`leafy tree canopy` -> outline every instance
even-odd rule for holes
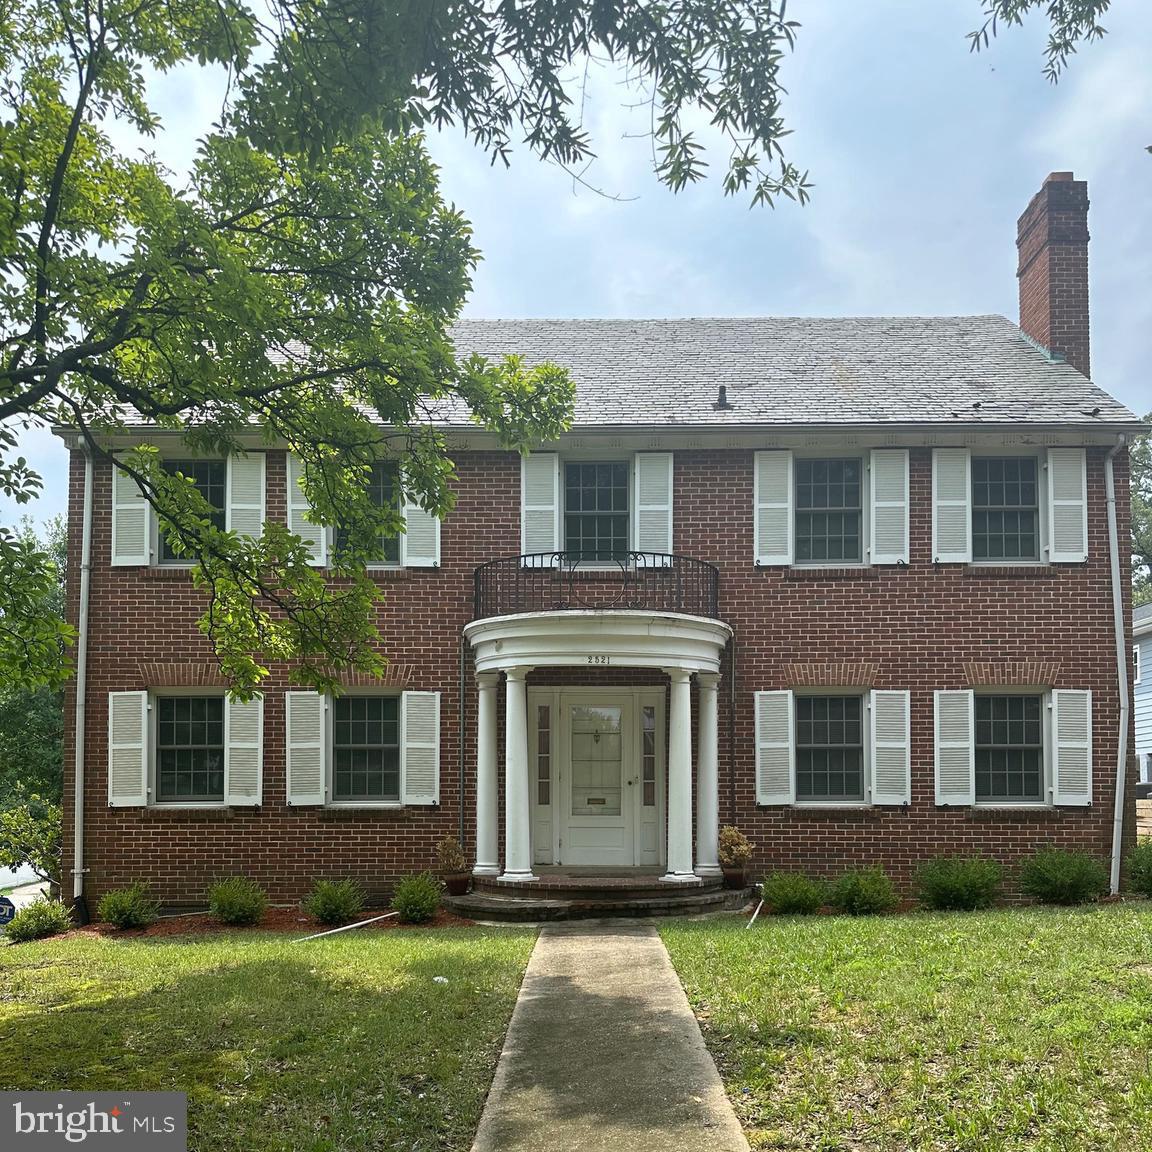
[[[1144,435],[1135,442],[1131,451],[1131,502],[1133,599],[1136,606],[1152,603],[1152,437]],[[1144,417],[1145,422],[1152,424],[1152,411]]]
[[[399,527],[397,512],[373,508],[364,493],[367,468],[380,456],[399,458],[408,496],[437,513],[450,507],[452,468],[430,417],[441,405],[462,403],[513,449],[556,435],[571,412],[571,387],[561,368],[456,358],[449,337],[477,259],[465,219],[442,201],[419,132],[453,122],[505,163],[518,137],[540,156],[573,167],[593,154],[577,113],[582,58],[612,58],[649,93],[656,173],[674,191],[706,175],[702,141],[690,126],[701,111],[728,146],[723,188],[761,202],[807,195],[807,178],[783,155],[780,66],[797,33],[782,0],[560,0],[373,3],[368,0],[107,0],[11,0],[0,15],[0,489],[21,503],[37,495],[41,479],[13,451],[20,422],[72,425],[94,457],[115,460],[146,492],[172,545],[195,561],[208,606],[202,624],[238,691],[251,692],[272,661],[291,660],[299,682],[328,688],[340,667],[380,669],[379,640],[371,623],[377,590],[362,570],[375,545],[358,543],[336,560],[339,579],[330,585],[307,562],[301,542],[274,524],[255,542],[217,530],[193,484],[164,470],[156,450],[135,448],[142,419],[178,435],[184,454],[241,451],[253,436],[292,447],[306,462],[303,485],[321,523],[348,526],[353,540],[373,541]],[[68,629],[40,609],[53,581],[47,557],[0,528],[0,673],[27,683],[57,683],[67,672],[60,650]],[[206,126],[186,180],[122,141],[162,128],[148,101],[147,75],[189,64],[225,68],[231,83],[217,122]],[[1064,0],[1046,5],[1058,45],[1094,35],[1106,0]],[[1040,1],[996,0],[988,14],[1013,22]]]

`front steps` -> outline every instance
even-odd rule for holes
[[[444,896],[441,904],[453,913],[470,919],[515,922],[539,922],[583,919],[691,915],[740,909],[747,902],[747,890],[725,890],[720,879],[684,885],[662,883],[656,875],[546,874],[534,882],[506,884],[491,878],[474,878],[472,891],[465,896]]]

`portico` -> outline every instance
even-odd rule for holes
[[[717,852],[718,795],[717,712],[721,657],[732,630],[718,619],[675,612],[612,608],[531,612],[475,619],[464,628],[473,652],[478,689],[475,875],[510,883],[535,882],[534,862],[595,864],[600,853],[606,862],[661,863],[664,883],[690,886],[720,874]],[[530,699],[528,676],[534,669],[593,668],[595,685]],[[667,742],[664,748],[664,689],[622,689],[613,671],[626,669],[660,670],[667,675]],[[504,674],[504,861],[499,861],[497,690]],[[695,676],[698,690],[695,804],[693,794],[691,681]]]

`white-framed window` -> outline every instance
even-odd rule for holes
[[[1092,803],[1092,723],[1091,692],[1083,690],[996,689],[979,690],[948,690],[935,692],[935,759],[936,803],[941,806],[1086,806]]]
[[[633,455],[596,458],[539,451],[521,459],[521,552],[529,565],[551,565],[555,554],[563,551],[580,564],[615,563],[632,550],[667,556],[673,552],[673,492],[674,458],[671,452],[640,452]]]
[[[1138,641],[1133,647],[1133,681],[1134,685],[1140,684],[1142,680],[1142,657],[1141,646]]]
[[[384,693],[349,692],[335,698],[308,691],[289,691],[286,696],[287,796],[291,806],[399,807],[413,805],[435,805],[439,803],[440,693],[415,691]]]
[[[254,537],[261,535],[265,518],[265,455],[262,451],[222,458],[167,458],[164,463],[167,470],[179,472],[194,481],[213,508],[212,522],[220,529]],[[190,558],[175,555],[160,529],[157,517],[134,480],[120,469],[113,469],[111,489],[111,565],[118,566],[180,565],[191,563]]]
[[[757,804],[762,805],[907,805],[910,801],[910,693],[890,690],[768,690],[755,693]]]
[[[369,499],[376,508],[390,508],[401,511],[401,495],[398,464],[392,461],[376,461],[372,467],[367,490]],[[403,533],[398,532],[394,534],[381,534],[378,541],[379,558],[367,566],[371,568],[399,567],[401,562],[401,542]],[[335,534],[335,551],[338,556],[347,545],[349,534],[347,529],[336,529]]]
[[[1083,562],[1087,557],[1087,497],[1086,456],[1084,448],[1053,447],[1041,452],[997,451],[963,447],[933,449],[933,558],[936,563],[1034,564]]]
[[[382,504],[386,501],[398,503],[406,524],[398,539],[382,537],[384,557],[369,568],[407,567],[440,567],[441,520],[422,507],[404,491],[403,472],[394,462],[384,461],[374,466],[368,488],[369,496]],[[302,538],[310,549],[313,566],[327,566],[330,558],[340,546],[340,533],[332,527],[317,525],[311,518],[309,505],[301,484],[305,467],[299,457],[291,452],[288,456],[288,524],[290,531]]]
[[[909,454],[905,449],[876,449],[860,453],[844,451],[809,452],[775,449],[756,452],[754,463],[754,559],[757,566],[834,566],[907,564],[909,559]]]
[[[247,701],[229,699],[222,690],[206,692],[203,688],[113,692],[108,696],[108,802],[111,807],[154,806],[177,807],[254,806],[262,803],[263,699],[259,694]]]

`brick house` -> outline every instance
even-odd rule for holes
[[[1055,172],[1019,219],[1021,327],[999,317],[609,321],[461,321],[455,333],[460,350],[554,360],[570,368],[579,392],[572,430],[522,460],[464,419],[446,425],[458,475],[456,508],[441,524],[415,507],[376,576],[388,593],[378,617],[390,665],[383,683],[353,680],[333,699],[294,689],[276,667],[253,703],[229,702],[208,643],[195,627],[203,606],[186,567],[168,558],[148,508],[127,478],[87,462],[77,446],[71,460],[71,605],[78,612],[85,499],[92,500],[84,701],[68,763],[65,858],[87,898],[141,878],[168,904],[198,904],[212,878],[238,871],[256,878],[275,900],[297,900],[317,876],[353,876],[379,896],[402,874],[430,866],[440,836],[460,835],[482,885],[531,884],[560,867],[594,866],[693,887],[717,875],[717,825],[735,823],[755,842],[754,873],[777,866],[831,876],[847,866],[881,862],[905,886],[916,863],[936,853],[990,853],[1008,864],[1045,843],[1085,849],[1107,861],[1132,834],[1128,664],[1132,643],[1127,573],[1128,459],[1124,441],[1140,422],[1089,380],[1086,184]],[[308,523],[292,458],[255,440],[246,457],[186,462],[229,528],[257,530],[264,517],[289,523],[323,565],[333,541]],[[157,429],[149,436],[169,458],[184,460],[178,441]],[[391,500],[390,476],[382,465],[374,490]]]

